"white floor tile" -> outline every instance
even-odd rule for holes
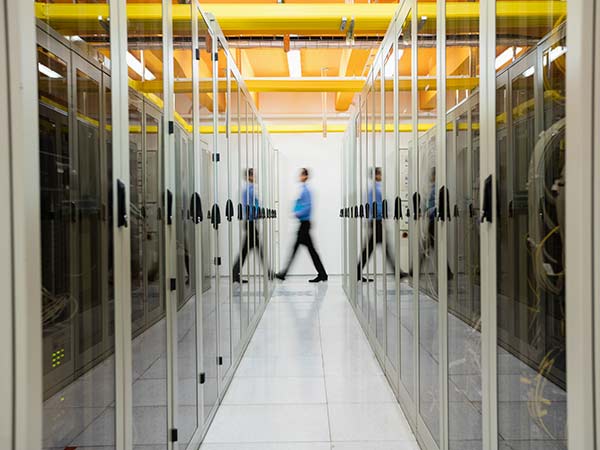
[[[387,380],[384,376],[352,376],[349,374],[342,377],[337,376],[331,377],[326,377],[326,381],[327,399],[329,403],[366,403],[370,402],[377,403],[396,403],[396,400]]]
[[[333,442],[331,446],[331,450],[420,450],[420,448],[416,441],[407,441],[385,442],[375,442],[372,441],[368,442]]]
[[[309,286],[303,278],[294,278],[279,286],[261,321],[210,428],[201,450],[355,450],[419,450],[414,438],[356,317],[339,284]]]
[[[397,403],[351,403],[347,404],[328,404],[331,428],[332,441],[398,441],[415,439],[401,410]]]
[[[268,378],[249,378],[237,377],[233,381],[224,399],[223,404],[297,404],[326,403],[325,386],[324,380],[320,377]]]
[[[239,366],[235,376],[242,377],[324,377],[322,356],[290,357],[281,357],[261,358],[244,356]]]
[[[200,450],[331,450],[330,442],[314,443],[296,443],[282,442],[280,443],[245,443],[223,444],[212,444],[208,443],[201,446]]]
[[[329,431],[327,415],[327,405],[222,405],[219,409],[205,439],[206,443],[222,443],[285,442],[318,442],[329,441]]]

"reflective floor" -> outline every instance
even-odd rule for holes
[[[202,450],[326,450],[420,450],[413,434],[373,354],[341,287],[341,279],[332,277],[329,282],[314,286],[307,283],[305,277],[291,277],[278,286],[234,377],[231,385],[206,437]]]

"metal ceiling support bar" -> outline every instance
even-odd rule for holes
[[[340,32],[340,17],[354,17],[353,37],[384,35],[397,8],[396,3],[346,4],[335,4],[206,4],[207,11],[217,17],[224,35],[281,35],[292,33],[302,36],[348,36],[352,23],[346,24],[346,32]],[[49,22],[66,34],[81,34],[85,29],[85,37],[103,32],[102,27],[98,22],[98,16],[108,17],[108,6],[103,4],[77,3],[45,3],[37,2],[35,6],[37,18]],[[555,0],[533,0],[527,2],[497,1],[497,13],[501,26],[498,30],[499,36],[512,35],[521,28],[553,18],[558,19],[566,13],[566,2]],[[477,32],[479,24],[479,2],[448,2],[446,6],[448,35],[458,30],[469,33]],[[135,24],[143,24],[138,31],[145,34],[160,30],[161,12],[159,3],[136,3],[127,6],[127,14],[132,30],[138,29]],[[186,4],[177,4],[172,6],[175,38],[180,27],[184,33],[190,22],[190,11]],[[423,25],[425,30],[436,21],[436,2],[419,5],[420,14],[428,19]],[[469,29],[464,28],[468,22]]]

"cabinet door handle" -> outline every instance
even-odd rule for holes
[[[437,210],[438,214],[438,221],[445,221],[446,212],[445,205],[445,188],[446,187],[442,186],[439,191],[438,202],[438,206]]]
[[[167,224],[171,226],[172,222],[173,216],[172,217],[173,209],[173,193],[169,190],[167,188]]]
[[[228,199],[226,203],[226,210],[225,212],[226,218],[228,222],[231,222],[234,215],[234,208],[233,203],[231,199]]]
[[[398,195],[395,199],[394,210],[394,220],[399,220],[403,218],[402,207],[402,201],[401,199]]]
[[[201,199],[199,193],[195,192],[192,197],[193,211],[192,217],[193,221],[197,224],[201,223],[203,220],[203,215]]]
[[[220,209],[217,203],[212,206],[211,223],[212,224],[214,229],[217,230],[221,221],[221,216]]]
[[[482,208],[482,213],[481,222],[487,222],[491,223],[493,219],[492,202],[493,177],[490,174],[486,179],[484,183],[483,203]]]
[[[117,224],[119,228],[124,227],[124,228],[128,227],[128,219],[126,205],[126,187],[122,180],[118,179],[117,180]],[[74,203],[72,203],[72,208],[74,207]]]

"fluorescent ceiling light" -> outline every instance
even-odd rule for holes
[[[527,78],[533,75],[535,71],[535,68],[532,66],[523,72],[522,75],[525,78]]]
[[[514,52],[514,47],[510,47],[503,52],[496,58],[495,63],[495,68],[496,70],[500,68],[513,59],[515,53]]]
[[[38,63],[38,70],[43,74],[52,79],[56,79],[63,78],[60,74],[54,71],[48,67],[40,63]]]
[[[134,56],[129,52],[127,52],[126,58],[128,66],[133,70],[139,75],[143,77],[146,80],[152,80],[156,79],[153,73],[148,70],[148,69],[143,67],[141,62]]]
[[[302,78],[301,57],[299,50],[291,50],[287,52],[288,65],[289,69],[289,74],[291,78]]]
[[[394,74],[394,63],[392,59],[388,59],[385,64],[384,69],[384,78],[389,79],[389,78],[393,78]],[[404,52],[404,49],[399,49],[398,52],[398,56],[397,60],[399,61],[402,57]]]
[[[565,46],[558,46],[549,51],[549,58],[550,62],[552,62],[561,56],[566,53],[567,49]],[[548,65],[547,64],[547,59],[545,56],[544,61],[544,66]]]

